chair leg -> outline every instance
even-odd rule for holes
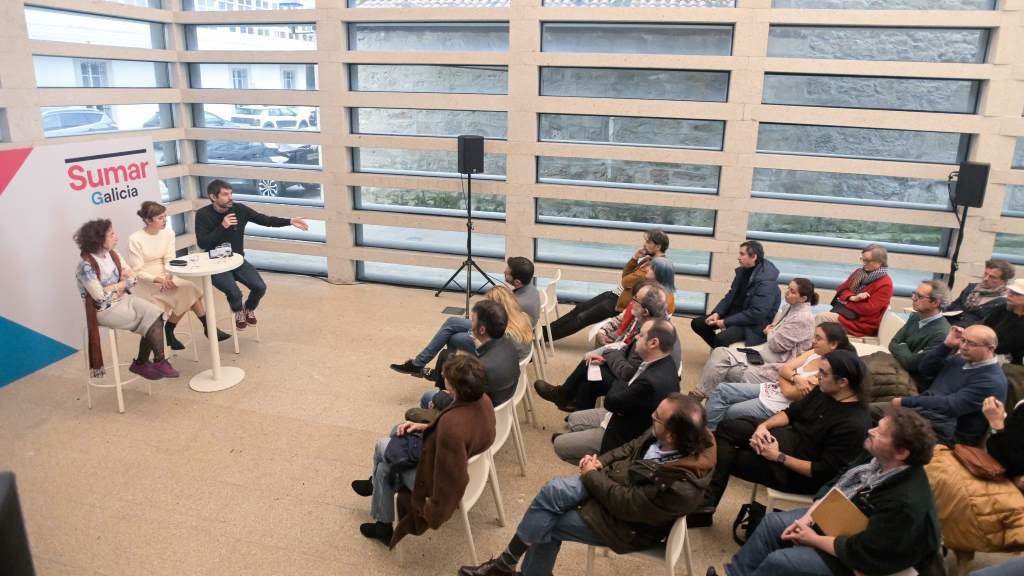
[[[92,376],[89,363],[88,336],[88,328],[86,328],[83,334],[84,338],[83,339],[84,345],[82,349],[83,353],[83,357],[86,376],[87,406],[91,411],[92,405],[91,398]]]
[[[587,548],[585,566],[585,572],[586,576],[592,576],[593,572],[594,563],[595,557],[595,550],[594,546],[588,545]]]
[[[684,538],[684,543],[683,554],[687,572],[687,576],[695,576],[692,565],[692,558],[690,540],[689,533],[687,529]]]
[[[545,308],[544,313],[544,319],[545,323],[543,328],[546,330],[548,339],[548,344],[552,358],[555,352],[553,335],[550,324],[549,316],[547,311]]]
[[[493,452],[488,451],[488,456],[490,469],[489,476],[491,491],[496,505],[498,516],[498,525],[504,527],[506,524],[505,512],[496,471],[493,459]]]
[[[520,423],[514,407],[513,408],[513,423],[512,428],[513,440],[516,450],[522,477],[526,477],[526,456],[521,431]]]
[[[118,353],[116,330],[110,329],[108,333],[110,344],[112,360],[111,363],[114,375],[115,387],[119,413],[125,413],[125,408],[122,387],[122,382],[120,368],[119,351]]]
[[[256,334],[255,341],[257,342],[261,342],[260,324],[256,324],[255,327]]]
[[[460,504],[459,509],[462,521],[468,540],[472,561],[474,565],[479,564],[477,553],[467,512]]]
[[[195,333],[193,325],[192,314],[186,312],[190,342],[192,347],[193,361],[198,363],[199,359],[198,352],[198,344],[196,340]]]
[[[233,314],[229,318],[229,322],[232,328],[232,337],[234,353],[237,355],[240,354],[240,349],[239,345],[238,332],[234,321]]]

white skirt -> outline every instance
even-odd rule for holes
[[[111,308],[97,312],[97,321],[101,326],[134,332],[144,336],[155,321],[161,318],[163,312],[154,304],[142,298],[136,297],[130,294],[126,294],[115,304]]]
[[[194,304],[198,300],[202,298],[202,291],[192,282],[178,278],[173,278],[177,289],[170,291],[161,291],[158,286],[150,282],[139,281],[133,289],[134,294],[157,305],[167,314],[177,316],[185,314]]]

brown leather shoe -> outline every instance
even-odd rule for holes
[[[462,566],[458,572],[458,576],[521,576],[521,572],[513,570],[508,570],[504,568],[497,563],[497,559],[492,559],[478,566]]]
[[[559,406],[563,405],[565,403],[564,394],[563,386],[556,386],[549,383],[544,380],[536,380],[533,385],[538,395],[542,398]]]

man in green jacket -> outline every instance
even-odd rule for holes
[[[868,518],[867,528],[856,534],[832,537],[817,530],[810,512],[813,508],[767,514],[748,541],[724,568],[728,576],[808,575],[851,575],[855,572],[868,575],[892,574],[913,567],[921,574],[931,574],[938,558],[940,531],[936,512],[924,466],[931,460],[936,438],[928,422],[915,412],[901,408],[890,408],[877,427],[870,430],[864,445],[871,458],[867,463],[852,467],[819,492],[819,498],[833,487],[842,491]],[[712,567],[707,574],[717,574]]]
[[[610,547],[618,554],[654,547],[666,538],[676,520],[701,504],[704,490],[710,479],[716,455],[713,437],[706,429],[703,409],[694,399],[674,392],[661,402],[652,416],[655,425],[644,435],[600,456],[587,455],[579,461],[580,475],[549,480],[531,503],[506,550],[497,558],[478,566],[462,566],[459,576],[517,576],[516,567],[523,558],[523,576],[549,576],[563,540]]]
[[[941,346],[951,326],[942,314],[942,308],[948,299],[948,290],[945,284],[935,280],[921,282],[912,296],[914,313],[910,315],[903,327],[895,334],[888,347],[890,352],[898,362],[914,379],[921,389],[927,388],[935,374],[922,374],[919,361],[931,350]]]

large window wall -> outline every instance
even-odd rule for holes
[[[191,243],[191,211],[205,203],[205,187],[217,177],[231,183],[238,198],[269,214],[308,217],[312,230],[250,228],[250,259],[266,269],[325,275],[334,282],[365,280],[419,286],[438,286],[464,258],[468,183],[457,170],[456,135],[477,134],[485,137],[485,171],[473,176],[474,252],[484,269],[500,276],[505,256],[527,255],[536,261],[541,283],[562,268],[565,298],[580,299],[616,283],[619,268],[639,244],[643,231],[658,226],[670,233],[680,312],[699,312],[727,289],[740,241],[759,239],[787,278],[807,275],[828,290],[857,265],[857,250],[873,240],[889,246],[898,295],[908,295],[916,281],[947,272],[957,224],[951,210],[946,176],[965,160],[992,164],[985,207],[970,212],[958,280],[966,282],[993,252],[1024,263],[1024,80],[1014,48],[1024,36],[1020,3],[985,0],[672,0],[300,0],[124,0],[105,3],[39,0],[25,8],[25,37],[12,43],[0,73],[0,146],[150,133],[156,142],[162,195],[171,208],[181,248]]]

